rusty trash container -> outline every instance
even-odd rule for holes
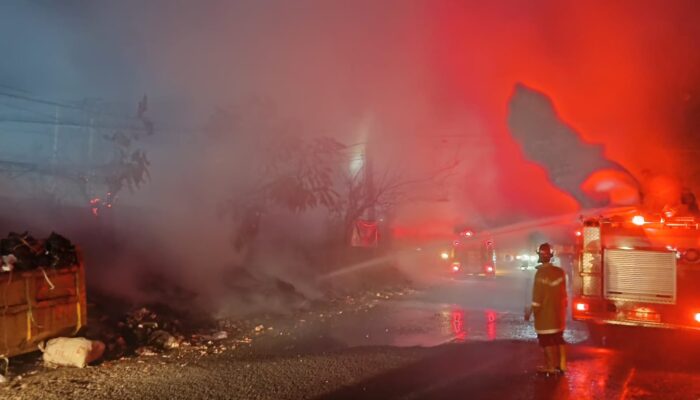
[[[75,335],[87,322],[87,312],[85,288],[85,272],[81,256],[78,264],[65,268],[41,268],[29,271],[16,271],[0,273],[0,356],[10,357],[38,350],[38,343],[54,337]]]

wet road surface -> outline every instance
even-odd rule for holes
[[[497,278],[447,279],[438,285],[402,298],[397,298],[381,303],[368,314],[355,318],[348,317],[329,327],[328,335],[350,346],[371,345],[406,346],[434,346],[450,342],[509,340],[534,340],[536,336],[531,323],[523,322],[523,309],[529,302],[529,283],[523,276],[511,275]],[[587,335],[581,325],[573,325],[566,333],[568,341],[576,343],[586,339]]]
[[[381,292],[374,298],[266,321],[264,329],[243,344],[238,337],[216,345],[217,352],[182,349],[172,353],[110,362],[83,370],[62,369],[25,377],[0,391],[0,398],[25,399],[385,399],[700,399],[700,341],[684,333],[619,330],[609,337],[609,346],[602,348],[591,345],[583,325],[571,323],[566,335],[569,345],[569,370],[564,377],[544,378],[535,374],[535,368],[542,361],[531,322],[523,321],[522,310],[527,301],[528,281],[515,272],[492,279],[445,280],[428,288],[386,298]]]
[[[523,320],[523,309],[528,299],[529,283],[525,275],[515,273],[493,279],[471,279],[449,280],[430,289],[379,304],[371,312],[334,321],[323,330],[325,336],[348,346],[429,346],[432,350],[427,357],[417,362],[395,369],[352,386],[328,394],[325,398],[449,398],[486,399],[700,399],[700,342],[696,336],[683,332],[651,331],[621,328],[611,330],[605,348],[593,345],[583,324],[570,321],[565,337],[569,345],[569,370],[565,376],[558,378],[545,378],[537,375],[533,369],[542,362],[532,323]]]

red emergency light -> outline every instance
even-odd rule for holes
[[[587,303],[583,303],[579,302],[577,303],[575,303],[575,307],[576,311],[585,312],[589,310],[589,306]]]
[[[460,270],[461,264],[458,262],[454,262],[452,265],[452,270],[456,272]]]
[[[694,316],[694,320],[699,323],[700,323],[700,313],[695,313]]]
[[[490,273],[493,272],[493,267],[489,265],[490,266],[486,266],[486,271]]]

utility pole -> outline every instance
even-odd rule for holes
[[[374,177],[372,157],[369,144],[365,144],[364,151],[364,160],[365,164],[364,171],[364,177],[366,188],[366,196],[369,203],[369,207],[367,213],[367,219],[370,221],[376,221],[376,207],[375,194]]]
[[[52,157],[52,161],[51,161],[53,169],[55,170],[57,160],[58,148],[59,126],[59,108],[57,105],[55,108],[53,138]]]
[[[88,145],[87,164],[88,168],[87,175],[86,190],[91,199],[93,195],[92,190],[94,173],[93,166],[93,158],[94,136],[94,123],[95,121],[93,117],[89,117],[88,138]]]
[[[57,167],[58,153],[59,133],[60,125],[59,121],[60,117],[60,108],[57,104],[55,107],[54,119],[53,142],[51,160],[51,170],[52,176],[48,179],[52,180],[49,186],[49,191],[54,197],[56,194],[57,184]]]

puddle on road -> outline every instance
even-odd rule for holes
[[[521,314],[490,309],[478,310],[449,305],[387,304],[365,317],[361,316],[340,321],[330,327],[329,336],[349,346],[377,346],[381,345],[403,347],[421,346],[430,347],[452,342],[508,340],[518,340],[535,341],[536,336],[532,323],[524,321]],[[587,339],[587,333],[579,326],[575,325],[564,334],[568,343],[578,343]]]

